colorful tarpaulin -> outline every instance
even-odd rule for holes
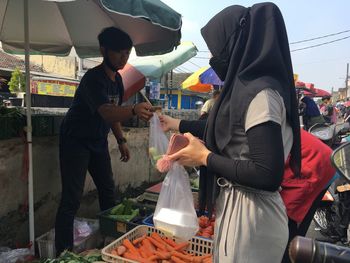
[[[201,83],[206,84],[210,84],[218,86],[223,86],[224,84],[224,83],[217,75],[214,70],[210,67],[202,73],[199,77]]]
[[[211,91],[213,87],[211,84],[205,84],[201,83],[200,79],[200,75],[208,69],[208,67],[202,67],[191,75],[183,82],[181,86],[183,89],[187,89],[196,92],[207,93]]]

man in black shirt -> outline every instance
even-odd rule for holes
[[[130,155],[122,131],[120,123],[136,115],[143,120],[149,120],[152,116],[152,106],[147,103],[141,103],[131,106],[121,106],[122,102],[124,89],[121,77],[117,71],[123,68],[127,62],[133,44],[129,36],[125,32],[113,27],[102,30],[98,37],[101,53],[104,59],[102,64],[88,71],[83,77],[75,94],[73,102],[61,125],[59,151],[60,164],[62,183],[62,195],[60,204],[56,215],[55,234],[56,254],[58,255],[65,249],[71,250],[73,246],[73,224],[75,215],[80,205],[80,200],[83,193],[85,179],[87,171],[90,173],[98,191],[100,209],[105,210],[115,206],[115,189],[108,146],[107,136],[111,128],[118,143],[122,162],[128,162]]]

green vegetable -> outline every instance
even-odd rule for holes
[[[199,187],[199,177],[197,177],[193,179],[190,179],[191,188],[192,187],[198,189]]]
[[[134,209],[131,214],[117,215],[109,215],[108,217],[118,221],[129,222],[137,216],[139,215],[139,209]]]
[[[124,214],[125,207],[126,206],[122,203],[118,205],[113,208],[110,212],[110,214],[115,215],[120,215]]]
[[[71,252],[67,251],[66,251],[62,253],[59,258],[55,259],[43,259],[39,261],[36,262],[39,263],[92,263],[96,261],[102,261],[102,259],[101,255],[88,255],[83,257],[75,254]]]
[[[124,211],[123,212],[124,215],[128,215],[132,214],[133,210],[132,208],[133,204],[130,200],[126,199],[125,200],[124,198],[123,203],[125,207]]]

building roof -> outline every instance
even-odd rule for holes
[[[24,60],[16,56],[8,54],[1,50],[0,51],[0,68],[5,69],[7,69],[11,71],[15,69],[15,68],[19,68],[21,70],[25,70],[25,65]],[[43,68],[40,66],[35,64],[31,64],[30,66],[30,70],[32,71],[39,72],[44,72]]]

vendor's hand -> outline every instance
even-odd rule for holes
[[[130,158],[130,153],[126,143],[123,143],[119,145],[119,150],[121,154],[120,160],[123,162],[128,162]]]
[[[166,115],[160,115],[159,117],[162,129],[166,132],[170,130],[179,131],[180,119],[176,119]]]
[[[175,161],[177,161],[180,165],[193,167],[194,166],[200,166],[202,165],[207,166],[207,160],[208,156],[211,152],[207,149],[202,141],[195,137],[190,133],[186,133],[184,134],[189,140],[189,145],[174,154],[169,156],[170,160]]]
[[[144,102],[135,105],[134,110],[137,116],[141,119],[145,121],[149,121],[153,115],[152,110],[152,105],[150,103]]]

